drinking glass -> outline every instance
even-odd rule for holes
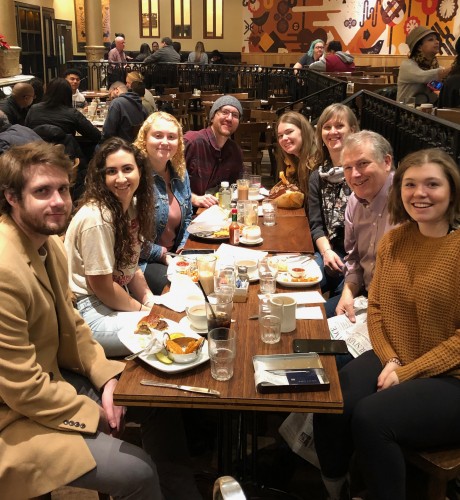
[[[237,199],[240,200],[248,200],[249,180],[247,179],[238,179],[237,182]]]
[[[276,217],[277,205],[276,201],[272,200],[263,200],[262,205],[263,224],[269,226],[274,226],[276,223]]]
[[[208,296],[208,302],[206,304],[206,311],[208,332],[216,328],[223,327],[230,328],[233,305],[232,295],[223,291],[219,293],[213,293]]]
[[[236,353],[236,333],[234,329],[220,327],[219,328],[215,328],[208,333],[208,349],[211,367],[211,374],[214,379],[220,381],[226,381],[232,378],[234,369],[234,361]]]
[[[259,328],[261,340],[265,343],[272,344],[279,342],[281,338],[281,321],[279,317],[272,315],[267,315],[259,318]]]
[[[198,278],[207,296],[214,291],[214,275],[217,258],[215,255],[199,255],[197,258]]]
[[[260,292],[266,294],[271,294],[276,292],[276,277],[278,273],[278,268],[275,260],[269,257],[265,257],[259,261],[258,266]]]

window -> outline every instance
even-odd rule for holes
[[[191,25],[191,0],[172,0],[172,38],[192,38]]]
[[[204,0],[204,24],[203,22],[204,29],[203,38],[223,38],[223,0]]]
[[[140,26],[140,38],[156,38],[160,36],[159,21],[159,0],[139,0]]]

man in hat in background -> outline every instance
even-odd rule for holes
[[[219,189],[221,181],[227,181],[234,184],[243,171],[243,157],[241,149],[231,138],[238,127],[243,110],[240,102],[234,96],[224,95],[215,101],[210,111],[209,118],[210,124],[208,128],[197,131],[189,131],[184,135],[185,149],[185,156],[192,194],[192,203],[194,207],[209,207],[219,202],[213,194]]]
[[[449,73],[451,68],[444,68],[440,67],[436,55],[439,51],[440,47],[439,35],[433,30],[423,26],[418,26],[407,35],[406,42],[409,47],[409,59],[403,61],[400,67],[397,85],[397,101],[407,103],[410,98],[415,98],[415,104],[430,103],[435,103],[438,98],[438,94],[428,85],[433,81],[442,81]]]

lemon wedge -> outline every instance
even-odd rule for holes
[[[159,352],[155,354],[158,360],[163,363],[166,364],[172,364],[173,362],[167,355],[162,352]]]
[[[180,332],[176,333],[173,333],[169,335],[170,339],[172,340],[183,337],[186,335],[183,333],[179,333]]]

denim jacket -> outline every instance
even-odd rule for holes
[[[169,163],[171,178],[171,189],[174,196],[178,201],[181,211],[181,223],[176,235],[173,251],[183,248],[189,236],[187,228],[191,221],[193,212],[191,200],[191,194],[189,178],[187,171],[183,182],[176,174]],[[169,213],[169,204],[165,180],[159,175],[154,173],[155,216],[155,220],[156,236],[155,241],[159,240],[167,224]],[[140,268],[145,269],[146,262],[156,262],[161,258],[162,252],[162,247],[154,243],[147,243],[143,245],[140,262]]]

